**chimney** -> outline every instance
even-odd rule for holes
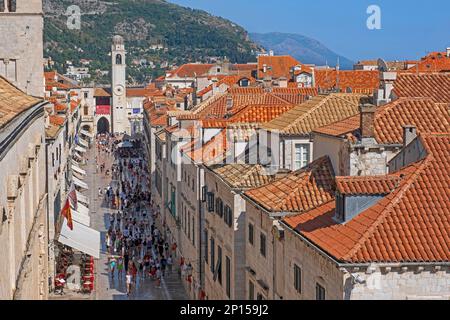
[[[403,146],[405,147],[409,145],[417,136],[417,128],[413,125],[407,125],[403,126]]]
[[[446,56],[450,58],[450,47],[447,47],[446,52]]]
[[[227,95],[226,102],[226,107],[227,111],[231,111],[231,110],[233,107],[233,99],[231,95]]]
[[[362,104],[360,107],[360,125],[362,138],[374,138],[374,125],[376,106],[369,104]]]
[[[394,88],[394,83],[397,77],[397,73],[395,72],[380,72],[380,88],[377,92],[375,96],[375,102],[377,106],[383,105],[387,103],[391,102],[392,98],[391,95],[392,91]]]

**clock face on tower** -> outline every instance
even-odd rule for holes
[[[114,89],[114,93],[118,96],[122,96],[124,94],[124,90],[125,91],[123,86],[121,85],[117,85]]]

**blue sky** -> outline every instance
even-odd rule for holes
[[[251,32],[277,32],[296,33],[311,37],[320,41],[334,51],[353,60],[365,59],[382,57],[391,60],[415,59],[424,55],[430,51],[443,51],[450,46],[450,0],[444,0],[330,0],[172,0],[168,1],[174,3],[193,8],[204,10],[214,15],[226,18],[239,24]],[[369,5],[378,5],[381,10],[381,30],[369,30],[366,26],[366,21],[369,16],[366,12]]]

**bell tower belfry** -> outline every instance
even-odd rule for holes
[[[117,35],[113,37],[113,40],[111,53],[112,61],[112,128],[112,132],[117,133],[125,132],[127,127],[127,111],[126,88],[126,54],[124,40],[121,36]]]

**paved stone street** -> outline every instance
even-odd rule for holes
[[[183,287],[176,268],[176,264],[174,264],[174,269],[171,274],[166,274],[161,283],[161,288],[156,288],[155,281],[148,278],[144,279],[138,274],[136,284],[129,298],[126,293],[126,289],[125,272],[120,279],[116,270],[114,281],[111,278],[108,263],[108,256],[106,249],[105,236],[110,225],[109,214],[112,210],[108,206],[98,194],[98,189],[107,187],[111,182],[111,174],[106,176],[100,172],[96,173],[96,165],[95,158],[98,152],[94,143],[87,155],[88,163],[85,169],[87,172],[86,182],[89,186],[89,190],[83,193],[90,198],[91,227],[101,232],[101,250],[100,259],[96,261],[96,282],[94,295],[97,300],[177,300],[188,299]],[[110,169],[113,162],[113,156],[107,156],[103,154],[98,155],[98,164],[105,163],[105,168]],[[115,181],[112,181],[112,185],[115,186]]]

